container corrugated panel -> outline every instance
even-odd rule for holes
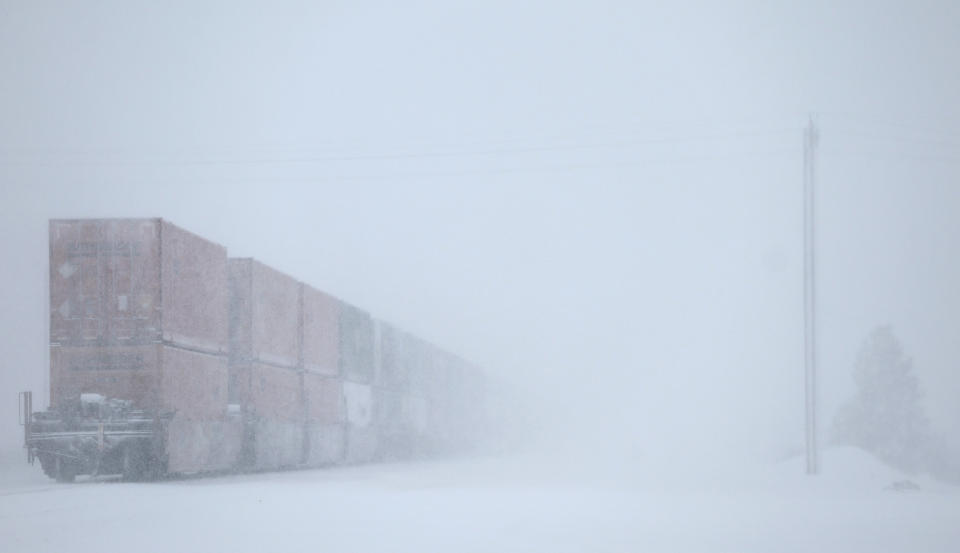
[[[133,346],[56,346],[50,348],[51,391],[51,405],[58,405],[66,400],[78,397],[82,393],[97,393],[105,396],[130,400],[143,409],[158,409],[163,402],[160,394],[161,358],[161,344]]]
[[[207,354],[164,345],[161,349],[161,364],[162,368],[160,382],[161,409],[194,419],[208,420],[222,417],[226,414],[227,396],[227,361],[225,357]]]
[[[304,372],[302,381],[306,408],[305,440],[306,462],[312,465],[325,465],[343,461],[345,442],[344,425],[345,411],[342,382],[339,378],[326,376],[314,373]]]
[[[229,416],[214,420],[197,420],[178,416],[171,420],[168,426],[167,448],[167,468],[172,473],[191,473],[207,471],[227,470],[235,467],[238,461],[242,442],[243,424],[239,416]]]
[[[200,353],[162,344],[143,346],[51,347],[52,404],[56,405],[85,393],[95,393],[110,397],[132,400],[139,407],[171,415],[165,438],[167,444],[168,468],[171,472],[194,472],[226,469],[233,465],[240,447],[239,418],[231,422],[226,413],[226,359],[222,356]]]
[[[160,219],[51,220],[49,224],[50,256],[50,343],[72,346],[89,345],[130,345],[154,343],[161,341]]]
[[[300,363],[300,297],[301,291],[300,284],[292,278],[252,259],[229,259],[228,266],[230,293],[230,335],[231,357],[233,364],[254,361],[285,367],[298,367]]]
[[[375,342],[374,325],[373,320],[367,312],[346,303],[340,303],[340,362],[341,374],[344,379],[360,382],[368,383],[372,381],[374,376]]]
[[[306,372],[303,376],[304,397],[306,405],[306,419],[311,422],[326,423],[341,423],[344,419],[344,401],[342,383],[339,379]]]
[[[178,227],[161,219],[161,279],[162,333],[164,341],[181,347],[215,353],[225,353],[228,345],[227,303],[228,299],[226,287],[227,253],[225,248]]]
[[[307,285],[302,285],[303,319],[303,330],[302,349],[303,366],[306,371],[327,375],[338,375],[340,370],[339,348],[340,344],[340,302],[336,299]]]
[[[254,362],[234,372],[239,382],[237,387],[243,408],[247,413],[251,431],[248,437],[248,461],[254,468],[265,469],[295,466],[301,464],[304,450],[304,412],[301,373],[290,369]]]
[[[405,389],[408,384],[407,379],[407,357],[405,347],[404,333],[388,323],[379,322],[379,359],[378,384],[385,387],[398,390]]]
[[[230,259],[227,264],[227,277],[229,316],[228,332],[229,338],[229,359],[231,367],[249,364],[253,358],[252,321],[252,259]],[[235,401],[233,391],[230,395],[231,401]],[[231,372],[231,386],[235,378]]]
[[[165,341],[171,344],[216,353],[225,352],[227,347],[226,294],[222,282],[225,277],[226,251],[223,247],[194,235],[160,219],[94,219],[90,220],[50,220],[50,343],[72,346],[135,345]]]
[[[298,371],[255,362],[245,367],[240,372],[242,405],[249,412],[253,413],[258,418],[300,422],[305,420],[301,386],[301,375]]]
[[[345,418],[348,423],[357,427],[367,427],[372,425],[374,413],[372,388],[368,385],[354,382],[345,381],[343,384],[343,395],[345,407]]]

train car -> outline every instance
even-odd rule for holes
[[[54,220],[50,222],[50,411],[33,416],[27,445],[48,475],[67,482],[79,474],[122,472],[131,478],[153,473],[217,470],[231,466],[240,445],[240,421],[227,410],[227,340],[226,249],[160,219],[110,219],[106,220]]]
[[[371,316],[368,312],[313,288],[255,260],[228,258],[226,249],[161,219],[51,220],[50,225],[50,409],[34,414],[30,395],[23,397],[23,419],[29,460],[37,459],[48,476],[69,482],[79,475],[123,474],[128,480],[174,474],[245,470],[266,470],[417,457],[455,449],[464,439],[466,412],[478,409],[478,395],[465,393],[464,364],[456,357]]]

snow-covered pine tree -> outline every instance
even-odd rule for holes
[[[922,405],[922,392],[917,378],[913,373],[912,360],[906,357],[899,342],[890,326],[880,326],[873,330],[862,345],[857,357],[853,375],[857,389],[856,395],[839,410],[834,420],[835,439],[837,443],[862,447],[895,467],[910,471],[919,471],[929,439],[929,426]]]

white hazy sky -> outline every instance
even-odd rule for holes
[[[849,373],[859,342],[875,324],[892,323],[915,361],[937,429],[959,436],[960,262],[960,6],[952,2],[675,3],[603,2],[222,3],[0,2],[0,257],[8,262],[2,274],[3,412],[0,445],[16,446],[15,391],[43,388],[45,367],[46,219],[53,217],[161,216],[227,246],[231,255],[253,256],[476,361],[518,387],[522,400],[543,417],[543,433],[605,444],[748,444],[772,455],[802,445],[801,129],[813,111],[821,127],[819,219],[822,391],[824,419],[852,390]]]

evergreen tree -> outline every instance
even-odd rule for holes
[[[928,422],[923,411],[921,389],[912,367],[912,361],[904,355],[901,345],[889,326],[882,326],[873,330],[862,346],[857,357],[853,375],[857,389],[857,395],[840,409],[834,421],[835,438],[838,443],[857,446],[868,450],[895,467],[911,471],[920,470],[924,452],[929,440]]]

